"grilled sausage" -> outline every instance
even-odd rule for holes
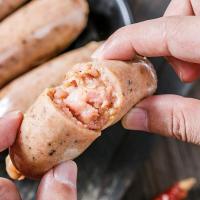
[[[32,67],[39,64],[39,63],[59,52],[71,44],[74,39],[80,34],[86,25],[88,12],[88,5],[86,0],[36,0],[29,3],[4,20],[0,24],[0,87],[15,77],[28,70]]]
[[[28,1],[29,0],[1,0],[0,3],[0,20],[2,20],[4,18],[19,7],[20,6],[24,4],[24,3]]]
[[[0,91],[0,117],[7,113],[11,111],[18,110],[25,112],[31,105],[45,88],[54,86],[60,84],[64,78],[64,74],[74,65],[78,62],[88,62],[92,53],[100,44],[96,42],[92,42],[87,45],[83,47],[64,54],[42,65],[22,76],[13,81],[5,87]],[[31,95],[27,95],[27,91],[30,91]]]
[[[79,64],[74,67],[67,73],[66,78],[62,84],[56,87],[46,89],[38,98],[25,115],[22,124],[21,129],[14,144],[10,149],[10,156],[13,163],[17,170],[27,177],[36,179],[40,177],[51,168],[63,161],[73,159],[79,155],[97,138],[101,135],[101,131],[120,120],[135,104],[145,97],[154,93],[157,85],[156,76],[154,71],[150,63],[145,59],[139,58],[133,62],[111,61],[96,60],[92,62]]]

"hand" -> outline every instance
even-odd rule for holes
[[[77,200],[76,188],[76,184],[77,168],[76,164],[72,161],[68,161],[61,164],[51,170],[43,177],[39,186],[38,191],[36,197],[37,200],[66,200],[64,199],[72,200]],[[7,114],[4,118],[0,118],[0,151],[4,150],[13,144],[23,117],[20,112],[15,112]],[[15,200],[20,200],[21,198],[19,193],[14,183],[7,179],[0,178],[0,199]]]
[[[130,60],[137,54],[150,57],[162,56],[166,57],[182,81],[187,82],[193,81],[200,77],[200,39],[199,35],[200,29],[200,1],[190,0],[172,0],[163,17],[127,26],[120,29],[116,32],[93,54],[92,58],[103,59],[107,59]],[[147,98],[142,101],[125,116],[122,122],[125,128],[135,130],[140,130],[158,133],[167,136],[171,136],[184,141],[200,144],[200,136],[199,132],[200,128],[200,101],[195,99],[179,97],[175,95],[158,95]]]

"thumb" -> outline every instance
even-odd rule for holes
[[[200,101],[195,99],[189,98],[185,98],[180,96],[172,95],[159,95],[153,96],[146,99],[141,102],[134,108],[123,118],[122,123],[125,128],[132,130],[138,130],[157,133],[166,136],[174,137],[183,141],[187,142],[191,142],[196,144],[200,144],[200,133],[199,135],[200,125],[199,121],[200,119]]]
[[[76,188],[77,168],[76,163],[72,161],[68,161],[59,165],[48,172],[42,179],[38,189],[37,196],[36,200],[47,200],[45,199],[52,200],[76,200],[77,198]]]

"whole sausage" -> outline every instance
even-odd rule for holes
[[[43,90],[48,87],[52,87],[61,83],[64,77],[64,75],[71,67],[77,63],[82,62],[88,62],[93,51],[101,44],[96,42],[92,42],[81,48],[68,52],[42,65],[20,77],[10,83],[1,90],[0,91],[0,117],[7,113],[11,111],[18,110],[25,112],[31,105],[36,99]],[[27,95],[27,91],[29,91],[31,95]]]
[[[35,179],[39,178],[49,169],[63,161],[73,159],[79,155],[97,138],[101,135],[101,131],[117,122],[137,103],[142,99],[154,93],[157,85],[156,75],[151,64],[144,58],[138,58],[131,62],[96,60],[92,62],[79,64],[74,67],[67,73],[63,84],[56,87],[46,89],[38,98],[26,113],[24,117],[20,131],[14,144],[10,149],[10,156],[13,163],[16,168],[18,173],[21,172],[24,176]],[[10,173],[8,167],[8,172],[11,176],[13,171]]]
[[[74,40],[82,31],[86,25],[88,13],[88,5],[86,1],[87,0],[34,0],[11,15],[0,23],[0,86],[4,85],[8,81],[28,70],[32,67],[36,65],[59,52],[71,44]]]
[[[1,0],[0,3],[0,20],[2,20],[4,18],[20,6],[24,4],[24,3],[28,1],[29,0]]]

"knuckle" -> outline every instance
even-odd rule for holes
[[[185,142],[189,142],[190,140],[189,136],[188,138],[188,133],[187,129],[188,131],[187,124],[185,114],[181,109],[174,108],[172,111],[171,116],[171,122],[170,131],[169,131],[171,136],[175,137],[177,139],[181,140]]]
[[[165,39],[168,51],[172,56],[176,55],[176,51],[178,46],[182,46],[183,45],[182,42],[183,42],[180,38],[180,28],[183,22],[182,18],[180,17],[169,17],[168,20],[164,21],[164,31]],[[176,37],[176,41],[175,39]]]

